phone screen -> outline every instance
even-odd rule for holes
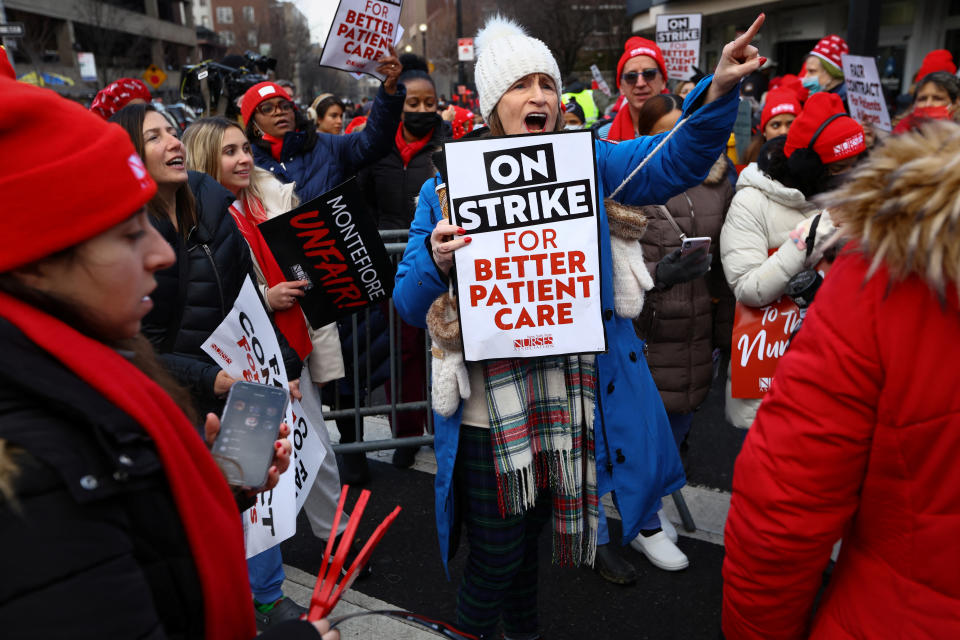
[[[683,240],[681,247],[681,255],[685,255],[701,248],[708,252],[711,244],[711,237],[695,237],[693,238],[687,238]]]
[[[266,483],[267,475],[274,453],[274,442],[278,437],[280,425],[284,418],[287,400],[287,391],[283,388],[241,381],[233,384],[228,395],[219,433],[211,451],[220,465],[230,485],[248,488],[260,488]]]

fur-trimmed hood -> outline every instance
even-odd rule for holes
[[[893,136],[876,149],[840,189],[823,195],[817,200],[828,208],[832,218],[839,226],[844,237],[855,240],[872,260],[870,275],[882,264],[886,266],[892,278],[898,280],[913,275],[920,275],[943,297],[947,283],[960,284],[960,125],[947,121],[937,121],[925,125],[917,132]]]
[[[713,185],[721,183],[727,176],[730,165],[726,153],[722,153],[711,168],[704,182],[706,185]]]

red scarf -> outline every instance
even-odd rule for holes
[[[401,123],[397,131],[395,138],[395,143],[397,148],[400,153],[404,167],[407,167],[410,161],[419,151],[425,147],[432,137],[432,132],[423,138],[409,143],[404,139],[403,132],[403,124]]]
[[[608,133],[607,139],[612,141],[633,140],[636,136],[634,123],[630,113],[629,105],[625,102],[613,121]]]
[[[138,423],[153,440],[165,471],[167,480],[189,543],[203,593],[206,640],[249,640],[256,634],[240,518],[231,491],[197,431],[170,397],[141,371],[109,347],[80,333],[58,320],[8,295],[0,293],[0,313],[32,341]]]
[[[281,154],[284,140],[281,138],[277,138],[269,134],[263,133],[262,139],[270,144],[271,155],[276,161],[281,162]]]
[[[253,197],[244,197],[242,201],[235,202],[229,209],[239,229],[245,238],[266,280],[268,288],[287,281],[257,225],[268,218],[261,202]],[[300,359],[304,360],[311,352],[313,347],[302,310],[296,301],[293,306],[283,311],[274,311],[274,321],[290,345],[297,353]]]

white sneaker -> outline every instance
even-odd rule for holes
[[[689,561],[687,557],[668,537],[665,531],[661,531],[647,538],[640,534],[630,542],[631,547],[644,554],[653,565],[665,571],[678,571],[689,567]]]
[[[667,518],[663,509],[660,509],[657,514],[660,521],[662,530],[673,543],[676,544],[678,540],[678,533],[675,527]]]

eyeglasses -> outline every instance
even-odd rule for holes
[[[633,71],[622,74],[621,79],[622,82],[628,85],[634,85],[642,74],[644,81],[648,83],[654,80],[658,75],[660,71],[656,68],[648,68],[638,72],[637,71]]]
[[[257,111],[261,114],[267,116],[273,115],[278,110],[281,112],[289,112],[294,110],[294,103],[285,100],[277,102],[266,102],[262,103],[257,107]]]

